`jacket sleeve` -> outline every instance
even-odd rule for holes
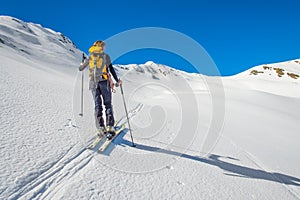
[[[119,80],[119,79],[117,75],[111,62],[110,56],[108,54],[107,56],[107,60],[109,72],[111,73],[117,83]]]
[[[79,71],[82,71],[88,66],[90,57],[87,58],[87,60],[86,58],[84,62],[80,64]]]

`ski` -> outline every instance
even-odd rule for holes
[[[101,142],[103,138],[106,138],[103,136],[99,137],[98,135],[94,142],[87,147],[87,149],[93,150],[91,149],[93,149]]]
[[[99,152],[101,153],[104,152],[114,139],[124,130],[125,126],[125,124],[123,124],[115,131],[115,135],[109,140],[107,139],[100,147],[98,151]]]

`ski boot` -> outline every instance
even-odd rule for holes
[[[114,137],[115,133],[115,130],[113,126],[107,126],[106,129],[106,137],[109,141],[110,140]]]
[[[105,127],[101,126],[100,126],[98,130],[97,136],[101,138],[104,137],[106,132]]]

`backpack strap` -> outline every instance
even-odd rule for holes
[[[97,88],[96,74],[97,64],[97,60],[96,60],[94,55],[93,54],[94,60],[94,70],[93,68],[94,72],[93,70],[94,74],[94,77],[93,75],[94,81],[94,82],[96,85]]]

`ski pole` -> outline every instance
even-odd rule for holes
[[[120,87],[123,100],[124,106],[124,107],[126,114],[128,124],[131,138],[132,143],[132,147],[133,147],[137,146],[134,144],[132,133],[129,119],[128,114],[127,107],[125,101],[123,89],[122,84],[120,84]]]
[[[81,83],[81,109],[79,115],[79,116],[83,117],[83,96],[84,82],[84,71],[82,71],[82,75],[81,78],[82,76]],[[83,52],[82,57],[82,64],[84,62],[86,58]]]

